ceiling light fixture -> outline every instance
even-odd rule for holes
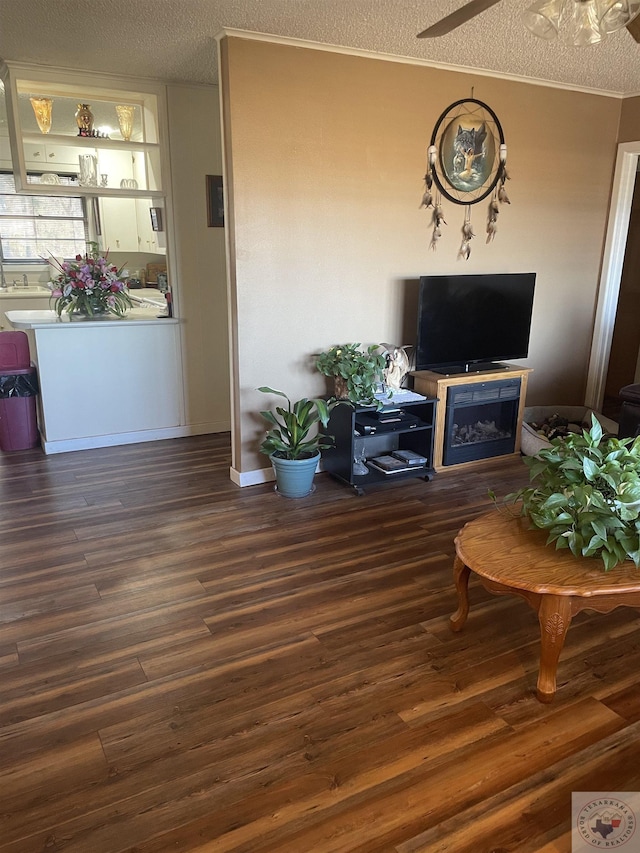
[[[558,36],[561,30],[567,32],[569,40],[576,46],[583,46],[599,43],[604,36],[624,27],[640,14],[640,0],[536,0],[523,14],[524,23],[533,34],[549,41]]]

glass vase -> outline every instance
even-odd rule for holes
[[[50,132],[52,121],[52,106],[53,102],[51,98],[44,98],[30,97],[30,101],[34,112],[37,123],[41,133],[46,134]]]
[[[87,104],[79,103],[75,115],[76,122],[79,129],[78,135],[83,136],[91,136],[93,129],[94,117],[89,105]]]
[[[86,301],[76,305],[70,316],[77,319],[83,318],[86,319],[96,319],[109,317],[110,313],[105,304],[101,302],[96,301],[91,303],[91,311]]]
[[[78,181],[81,186],[97,186],[98,181],[97,160],[96,155],[86,154],[81,154],[79,157],[79,172]]]
[[[116,109],[121,135],[126,142],[129,142],[131,138],[133,127],[133,121],[135,109],[135,106],[127,105],[117,105]]]

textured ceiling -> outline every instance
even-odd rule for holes
[[[625,29],[612,35],[602,44],[579,49],[562,42],[548,43],[531,35],[521,23],[520,13],[532,0],[504,0],[449,35],[434,39],[417,39],[415,34],[462,5],[464,0],[0,0],[0,57],[34,63],[100,71],[179,82],[216,83],[216,35],[224,28],[235,28],[478,69],[621,94],[640,94],[640,47]]]

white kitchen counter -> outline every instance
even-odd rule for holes
[[[56,326],[72,326],[76,328],[88,324],[97,324],[105,326],[157,323],[166,324],[179,322],[174,318],[158,317],[159,309],[150,305],[142,305],[129,310],[123,318],[107,315],[98,319],[88,319],[83,317],[64,315],[59,318],[54,310],[10,310],[4,312],[6,317],[14,328],[23,330]]]
[[[39,405],[39,425],[45,452],[52,453],[175,437],[184,434],[184,409],[180,367],[179,322],[173,318],[157,318],[154,306],[148,312],[145,308],[133,309],[125,319],[75,320],[58,318],[54,311],[5,311],[14,328],[25,330],[29,337],[31,356],[37,367],[40,386]]]
[[[45,310],[51,308],[50,289],[43,286],[33,286],[25,287],[11,285],[7,288],[0,288],[0,330],[9,330],[13,328],[6,318],[5,312],[17,310]]]

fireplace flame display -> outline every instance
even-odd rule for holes
[[[445,431],[443,447],[443,465],[450,465],[493,457],[515,452],[517,418],[520,394],[520,378],[505,376],[504,379],[454,386],[448,389],[445,422]]]
[[[493,441],[507,439],[511,437],[513,432],[499,428],[494,420],[490,421],[478,421],[474,423],[459,425],[454,423],[452,428],[451,443],[455,446],[473,444],[489,441]]]

